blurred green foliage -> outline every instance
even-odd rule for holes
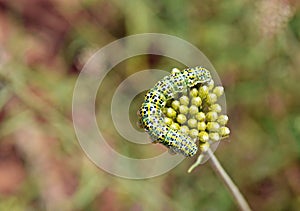
[[[150,32],[171,34],[187,40],[198,47],[213,63],[225,87],[231,137],[231,142],[221,144],[216,152],[221,162],[240,188],[254,210],[297,210],[300,206],[300,82],[300,4],[296,1],[273,0],[251,1],[244,0],[212,1],[181,0],[153,1],[111,1],[83,0],[71,1],[33,0],[14,2],[0,0],[0,188],[0,210],[238,210],[229,194],[207,163],[191,174],[185,173],[194,159],[187,159],[176,168],[164,175],[152,179],[137,181],[117,178],[99,169],[88,160],[76,140],[72,122],[72,93],[78,75],[85,62],[95,51],[114,40],[132,34]],[[110,103],[115,89],[128,76],[143,69],[152,68],[169,70],[179,64],[172,60],[153,56],[140,56],[121,63],[108,74],[98,92],[97,107],[97,120],[107,123],[101,129],[111,141],[116,150],[133,157],[142,155],[153,156],[146,146],[137,147],[133,144],[124,145],[124,140],[114,129],[110,114]],[[142,98],[141,94],[131,106],[137,109]],[[131,109],[131,121],[136,118],[135,109]]]

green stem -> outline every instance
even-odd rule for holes
[[[208,147],[205,152],[201,153],[195,163],[188,169],[188,173],[191,173],[191,171],[201,164],[205,154],[208,154],[210,158],[210,161],[214,170],[216,173],[221,179],[225,185],[229,190],[238,206],[239,206],[240,210],[245,211],[251,211],[251,209],[241,192],[240,192],[238,188],[231,179],[222,166],[209,147]]]
[[[221,165],[217,158],[214,155],[210,148],[207,151],[207,152],[210,157],[210,161],[214,170],[215,170],[216,174],[218,174],[226,186],[228,188],[234,199],[237,204],[242,211],[251,211],[251,209],[241,192],[240,192],[238,188],[234,183]]]

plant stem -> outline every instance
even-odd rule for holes
[[[238,188],[234,183],[226,172],[221,165],[218,160],[214,155],[210,148],[208,148],[207,152],[210,157],[210,161],[214,170],[219,176],[222,180],[226,186],[229,190],[237,204],[242,211],[251,211],[251,209],[244,197],[241,193]]]

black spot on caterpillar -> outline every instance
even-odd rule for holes
[[[141,119],[142,126],[150,136],[153,141],[161,143],[171,149],[172,151],[183,154],[185,156],[191,156],[195,155],[198,149],[192,138],[180,131],[172,129],[164,122],[164,115],[162,110],[165,106],[167,101],[174,98],[177,93],[183,92],[199,83],[203,83],[208,82],[212,79],[210,72],[206,69],[202,67],[196,66],[198,67],[184,69],[183,71],[179,71],[178,69],[174,69],[170,75],[166,76],[155,84],[146,94],[144,101],[139,111]]]

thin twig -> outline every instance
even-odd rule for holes
[[[203,157],[204,159],[204,155],[202,152],[197,159],[197,161],[188,169],[188,173],[191,173],[197,166],[201,164]]]
[[[241,193],[238,188],[234,183],[226,172],[221,165],[218,160],[214,155],[210,148],[208,148],[207,152],[210,157],[210,161],[214,170],[219,176],[222,180],[233,196],[237,204],[242,211],[251,211],[251,209],[244,197]]]

